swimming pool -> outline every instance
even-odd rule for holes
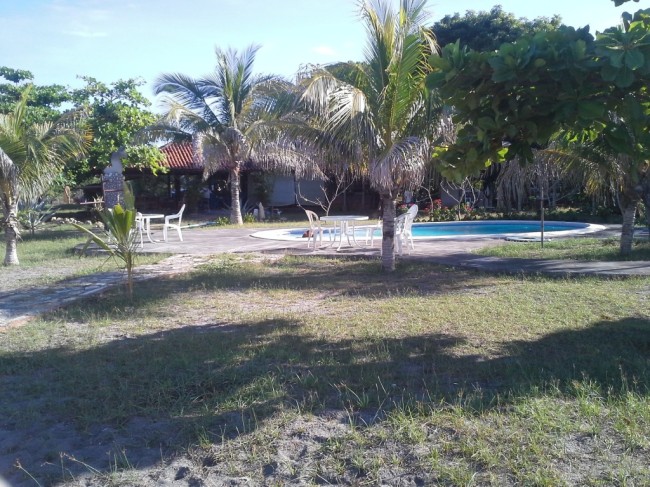
[[[487,237],[502,238],[514,236],[525,237],[540,237],[540,221],[508,221],[500,220],[482,221],[438,222],[414,223],[412,229],[414,240],[436,239],[473,238]],[[548,221],[544,225],[545,237],[556,237],[578,235],[604,230],[604,226],[585,223]],[[253,237],[287,241],[298,240],[303,240],[302,236],[306,229],[302,228],[263,231],[252,234]],[[367,225],[357,227],[356,234],[357,238],[365,238]],[[375,236],[379,236],[379,230],[375,230]]]

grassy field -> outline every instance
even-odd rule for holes
[[[62,279],[119,269],[124,267],[122,263],[109,258],[105,255],[92,255],[82,256],[74,252],[75,247],[83,244],[87,238],[70,225],[48,224],[31,236],[28,231],[23,233],[18,243],[18,255],[20,263],[19,267],[6,267],[0,266],[0,292],[30,286],[52,284]],[[161,260],[167,256],[159,254],[140,254],[137,260],[138,265],[150,264]],[[5,239],[3,233],[0,237],[0,246],[2,258],[4,258]]]
[[[476,252],[481,255],[503,257],[546,259],[570,259],[590,261],[646,260],[650,260],[650,241],[646,239],[639,239],[635,240],[631,254],[624,256],[620,255],[619,248],[620,239],[616,238],[603,239],[599,238],[571,238],[567,239],[561,239],[545,242],[543,247],[537,242],[509,242],[502,245],[483,248]]]
[[[157,485],[174,481],[195,485],[650,485],[650,279],[558,279],[494,276],[424,264],[401,263],[393,275],[380,274],[377,262],[287,257],[279,258],[225,255],[187,275],[138,284],[134,303],[126,303],[119,289],[0,334],[0,473],[17,485],[53,485]]]

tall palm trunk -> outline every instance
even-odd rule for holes
[[[382,241],[382,270],[391,272],[395,270],[395,258],[394,254],[395,246],[395,222],[396,208],[395,201],[391,195],[385,194],[381,196],[383,211],[383,222],[382,226],[383,230]]]
[[[240,162],[236,162],[230,172],[231,202],[231,206],[230,223],[235,224],[242,225],[243,221],[241,212],[240,195],[240,170],[241,164]]]
[[[19,265],[19,261],[17,253],[18,223],[17,215],[18,211],[18,204],[17,199],[13,196],[17,193],[11,187],[11,183],[7,181],[3,181],[0,185],[0,199],[2,200],[3,218],[2,224],[5,228],[5,232],[6,250],[4,262],[4,266],[15,265]]]

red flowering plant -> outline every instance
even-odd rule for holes
[[[441,199],[434,199],[428,213],[429,221],[454,221],[456,218],[455,213],[453,208],[443,206]]]
[[[466,202],[461,205],[461,211],[464,220],[474,220],[478,219],[479,215],[479,211],[470,204]]]
[[[415,203],[411,203],[405,204],[407,203],[402,203],[396,206],[396,216],[402,215],[402,214],[406,213],[411,206]]]

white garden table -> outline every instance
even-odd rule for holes
[[[326,222],[332,222],[334,227],[334,237],[332,243],[333,246],[336,242],[337,236],[338,233],[338,244],[337,251],[341,249],[343,238],[345,235],[349,246],[358,245],[355,236],[355,228],[356,222],[363,221],[367,221],[370,217],[361,215],[336,215],[334,216],[326,216],[320,217],[320,220]],[[350,236],[352,236],[352,243],[350,240]]]
[[[146,233],[148,239],[151,243],[155,243],[151,235],[151,219],[164,219],[166,215],[162,214],[142,214],[143,226]]]

